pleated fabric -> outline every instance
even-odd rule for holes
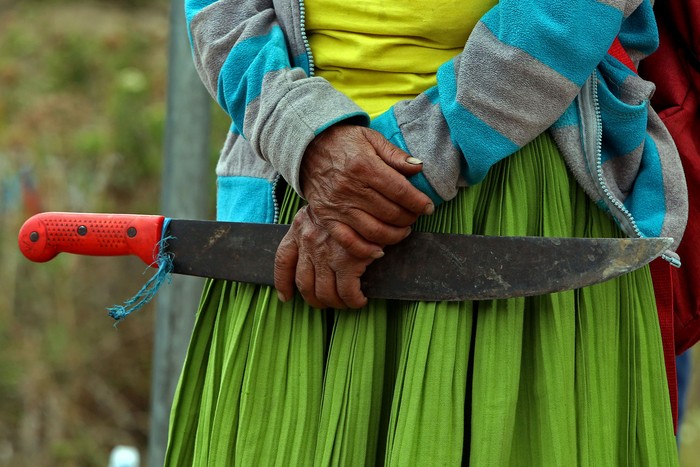
[[[363,310],[319,310],[308,307],[299,296],[281,304],[272,288],[212,280],[206,285],[172,412],[166,466],[264,466],[268,465],[399,466],[673,466],[678,464],[656,307],[648,268],[644,268],[591,287],[535,297],[475,302],[409,302],[372,300]],[[621,235],[614,223],[586,197],[567,171],[550,137],[545,133],[516,154],[497,165],[482,184],[462,190],[457,198],[439,207],[434,215],[420,219],[415,230],[470,234],[569,237],[617,237]],[[289,223],[302,202],[288,189],[280,215],[281,222]]]

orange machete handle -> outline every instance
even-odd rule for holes
[[[24,256],[33,262],[47,262],[61,252],[94,256],[110,256],[135,255],[147,264],[154,266],[158,255],[164,220],[164,216],[155,215],[106,214],[61,212],[44,212],[31,217],[21,227],[18,238],[19,247]]]

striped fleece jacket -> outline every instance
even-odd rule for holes
[[[403,150],[424,161],[424,171],[410,180],[437,203],[453,198],[459,188],[479,183],[494,164],[518,150],[544,131],[550,131],[577,181],[600,207],[610,213],[629,237],[669,236],[680,242],[687,218],[687,191],[681,164],[670,136],[648,103],[654,88],[607,52],[616,36],[635,62],[650,54],[659,44],[650,0],[502,0],[488,11],[473,30],[463,51],[438,69],[436,85],[413,99],[401,101],[372,121],[362,109],[320,77],[314,77],[313,55],[306,38],[304,0],[185,0],[185,11],[195,65],[207,89],[233,120],[217,166],[217,216],[219,220],[267,223],[277,221],[276,185],[281,177],[299,193],[299,168],[306,146],[320,132],[341,120],[374,128]],[[677,266],[679,258],[670,249],[663,256]]]

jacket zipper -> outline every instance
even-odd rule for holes
[[[614,208],[623,215],[632,231],[633,237],[640,238],[644,237],[631,213],[620,200],[615,197],[605,181],[603,174],[602,149],[602,119],[598,94],[598,78],[595,70],[582,89],[580,102],[582,117],[582,127],[584,130],[584,147],[590,146],[592,136],[586,130],[591,124],[590,118],[585,118],[585,115],[593,114],[594,118],[593,124],[595,125],[595,140],[594,144],[595,150],[595,166],[597,182],[599,187],[607,201],[608,206]],[[676,267],[680,267],[680,262],[675,258],[666,254],[662,254],[661,257]],[[629,228],[624,230],[630,235]],[[589,103],[592,103],[592,108],[589,107]],[[615,216],[620,220],[619,216]]]
[[[315,64],[306,32],[305,25],[305,5],[304,0],[298,0],[299,13],[300,17],[300,35],[307,55],[308,65],[307,75],[310,77],[314,76]],[[274,211],[273,219],[273,223],[279,223],[280,205],[279,201],[277,198],[277,186],[281,178],[281,174],[277,174],[272,184],[272,195]]]
[[[613,206],[626,217],[636,237],[641,238],[643,235],[638,227],[634,218],[627,208],[623,204],[623,203],[614,196],[608,187],[603,176],[602,157],[602,118],[600,108],[598,93],[598,79],[595,71],[589,81],[589,83],[595,118],[596,131],[595,136],[596,139],[595,144],[596,157],[595,162],[596,174],[598,183],[609,203]]]
[[[305,4],[304,0],[298,0],[299,11],[300,15],[300,33],[301,37],[308,59],[308,68],[307,72],[310,77],[314,76],[314,71],[315,67],[314,60],[306,32],[305,23]]]
[[[277,174],[273,181],[271,194],[273,203],[274,214],[273,215],[273,223],[276,224],[279,222],[280,207],[279,202],[277,198],[277,186],[281,178],[281,174]]]

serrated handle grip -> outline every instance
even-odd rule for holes
[[[21,228],[18,237],[19,248],[25,257],[34,262],[47,262],[62,252],[82,255],[103,256],[135,255],[148,265],[153,265],[159,253],[158,249],[165,216],[153,215],[110,214],[59,212],[46,212],[34,216],[27,220]]]

